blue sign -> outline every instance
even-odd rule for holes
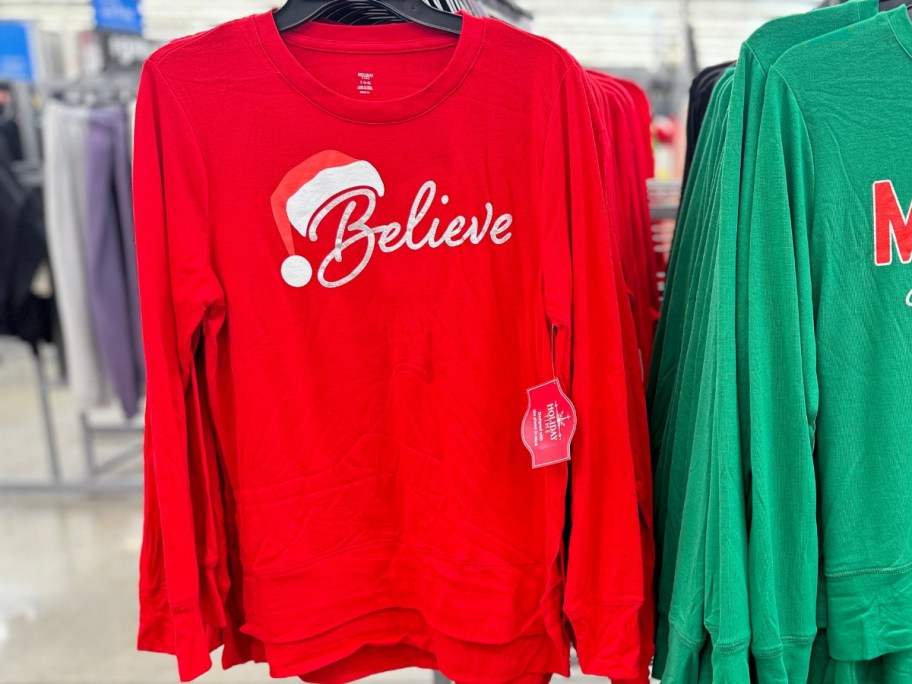
[[[143,27],[142,17],[139,7],[139,0],[92,0],[95,17],[96,29],[116,32],[141,34]]]
[[[33,82],[35,78],[35,70],[30,37],[31,31],[28,23],[15,21],[0,21],[0,80]]]

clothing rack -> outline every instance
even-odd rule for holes
[[[36,482],[28,481],[0,480],[0,491],[16,490],[20,487],[31,489],[38,485],[49,486],[62,481],[62,471],[55,427],[50,407],[49,390],[50,383],[42,363],[40,347],[33,347],[30,356],[36,382],[42,426],[44,434],[48,468],[47,480],[40,479]]]
[[[669,256],[673,239],[676,221],[680,206],[681,189],[681,182],[677,180],[664,180],[650,179],[648,186],[653,249],[663,257],[662,263],[666,265]],[[657,273],[658,279],[657,286],[659,290],[660,297],[664,297],[665,287],[666,269]]]
[[[98,460],[94,444],[94,435],[131,434],[123,431],[127,426],[114,426],[108,427],[83,424],[85,417],[80,414],[80,423],[82,427],[86,472],[78,478],[65,478],[56,427],[51,407],[51,390],[59,383],[49,377],[46,361],[40,347],[34,347],[30,354],[37,392],[47,459],[47,470],[44,475],[31,478],[0,478],[0,493],[13,494],[84,493],[113,493],[141,491],[142,483],[140,477],[127,477],[105,478],[115,468],[141,452],[141,445],[131,445],[103,461]]]
[[[48,468],[45,476],[32,479],[0,478],[0,492],[13,493],[83,492],[98,493],[142,490],[142,477],[108,477],[120,466],[142,456],[143,424],[138,420],[97,421],[86,411],[79,411],[78,418],[85,471],[79,478],[66,478],[63,473],[62,462],[50,399],[50,390],[57,382],[50,378],[39,347],[32,355]],[[46,101],[53,98],[72,104],[91,106],[107,104],[125,104],[134,99],[138,82],[138,73],[124,71],[80,79],[75,81],[45,82],[34,86],[19,82],[12,84],[13,101],[23,150],[23,160],[15,165],[14,170],[22,185],[29,188],[43,187],[44,173],[41,137],[40,109]],[[102,459],[98,450],[101,442],[124,437],[135,437],[129,444]],[[62,369],[64,350],[59,348]]]

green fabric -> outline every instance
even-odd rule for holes
[[[751,419],[771,410],[769,396],[753,397],[747,356],[748,328],[745,312],[750,293],[745,262],[737,261],[747,252],[759,123],[767,74],[772,63],[789,48],[875,14],[876,0],[857,0],[845,5],[769,22],[744,44],[737,66],[717,86],[700,140],[693,174],[682,200],[682,210],[668,271],[668,284],[650,379],[650,419],[656,465],[657,541],[660,557],[657,605],[660,613],[655,674],[670,682],[691,682],[711,665],[713,682],[747,682],[747,644],[754,653],[755,680],[773,683],[806,681],[817,622],[815,507],[812,459],[795,461],[811,468],[811,491],[803,491],[804,503],[780,518],[765,503],[780,505],[776,457],[764,461],[765,433],[751,439]],[[809,541],[812,552],[782,561],[780,542],[793,533]],[[764,505],[758,508],[745,501],[745,482],[752,483],[747,495]],[[805,581],[800,589],[782,584],[798,577]],[[795,487],[806,481],[806,472],[799,467]],[[757,527],[748,543],[748,516]],[[797,533],[788,522],[805,521]],[[707,630],[713,647],[704,646]],[[732,106],[718,106],[723,96]]]
[[[811,661],[811,670],[806,684],[908,684],[912,679],[912,651],[895,652],[870,661],[856,662],[845,662],[833,660],[830,656],[827,641],[827,630],[820,631],[814,645]]]
[[[683,191],[677,224],[666,271],[666,287],[658,323],[647,391],[647,398],[651,413],[651,433],[653,451],[657,456],[663,440],[668,410],[673,392],[682,335],[686,325],[684,318],[686,300],[690,291],[696,240],[701,236],[700,221],[705,219],[702,209],[713,183],[716,166],[721,156],[721,135],[724,130],[720,120],[727,113],[730,83],[734,69],[729,69],[720,78],[713,91],[695,151],[693,166],[694,171]]]
[[[726,474],[729,494],[719,505],[722,530],[717,540],[728,563],[722,564],[714,585],[727,588],[718,598],[723,619],[727,619],[728,634],[719,638],[741,640],[747,628],[756,662],[757,681],[767,684],[803,683],[807,678],[812,646],[818,627],[817,613],[819,550],[816,534],[816,484],[813,466],[813,443],[807,423],[775,426],[794,438],[785,450],[768,426],[788,401],[804,409],[802,418],[812,411],[817,399],[813,394],[780,394],[774,391],[784,366],[765,363],[763,353],[781,354],[781,331],[813,328],[813,321],[787,310],[778,318],[749,315],[751,311],[769,314],[763,305],[767,297],[775,298],[764,264],[751,262],[751,246],[754,241],[776,240],[775,231],[760,234],[754,227],[754,190],[758,167],[765,178],[776,173],[758,160],[758,148],[762,135],[761,112],[766,110],[764,95],[771,66],[788,49],[876,15],[878,2],[864,0],[767,23],[745,43],[738,63],[744,65],[744,100],[742,163],[736,165],[738,150],[730,151],[732,174],[724,173],[725,197],[741,193],[737,202],[722,202],[718,303],[712,310],[720,319],[717,336],[720,389],[719,405],[727,411],[713,426],[719,447],[712,455],[721,476]],[[747,582],[749,599],[749,625],[744,623],[742,604],[728,596],[728,586],[738,591]],[[739,533],[746,521],[750,531],[746,559],[738,558],[736,544],[746,538]],[[750,482],[746,499],[735,487],[737,481]],[[755,335],[761,356],[751,355],[751,335]],[[710,427],[697,425],[697,432]],[[735,280],[733,296],[730,283]]]
[[[722,142],[729,101],[732,70],[728,70],[720,79],[712,95],[704,125],[700,133],[692,172],[684,192],[667,274],[666,289],[651,372],[653,376],[649,389],[651,442],[655,464],[654,480],[656,509],[655,520],[658,577],[657,606],[657,649],[654,668],[655,676],[663,676],[666,661],[676,663],[675,653],[669,654],[668,617],[674,583],[682,572],[690,575],[689,583],[702,584],[702,571],[677,564],[678,542],[681,530],[685,477],[679,472],[682,465],[686,476],[687,462],[672,464],[670,449],[665,448],[664,435],[667,418],[676,395],[677,356],[681,347],[681,339],[687,331],[685,315],[692,304],[697,290],[690,278],[695,275],[699,248],[706,236],[702,229],[706,215],[705,207],[715,186],[716,161],[721,159]],[[691,645],[676,650],[687,655],[703,642],[702,624]],[[692,667],[694,673],[699,672],[697,656],[692,659],[685,657],[678,668]],[[664,349],[665,339],[674,341],[674,349]]]
[[[895,122],[912,114],[906,87],[912,80],[912,22],[904,6],[792,49],[772,68],[766,90],[757,166],[764,171],[757,176],[749,233],[746,318],[751,410],[751,461],[755,468],[751,543],[753,547],[758,508],[768,511],[768,525],[759,531],[772,553],[751,566],[752,586],[755,570],[761,604],[778,594],[777,619],[791,622],[796,634],[812,626],[817,607],[798,589],[814,585],[817,575],[816,510],[806,501],[819,489],[829,652],[836,662],[867,661],[912,650],[912,442],[908,433],[912,403],[912,311],[907,301],[912,281],[912,264],[902,264],[897,240],[890,240],[891,265],[875,265],[873,187],[877,181],[892,181],[901,214],[912,204],[912,137],[897,131]],[[764,467],[766,484],[757,489],[757,463]]]

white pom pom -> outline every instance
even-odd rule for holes
[[[283,263],[281,269],[281,273],[284,280],[288,285],[297,288],[303,287],[309,283],[312,278],[313,270],[310,264],[304,257],[295,255],[287,258]]]

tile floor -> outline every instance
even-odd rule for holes
[[[170,657],[135,652],[137,560],[141,541],[141,496],[136,493],[97,495],[71,494],[61,495],[0,493],[0,684],[159,684],[177,682],[176,668]],[[22,345],[0,338],[0,480],[42,476],[46,464],[34,371],[28,352]],[[64,387],[55,387],[50,392],[65,476],[77,479],[84,470],[79,425],[72,401]],[[252,665],[223,672],[216,668],[201,679],[201,684],[223,682],[253,684],[270,681],[265,667]],[[408,670],[374,677],[370,681],[391,683],[432,682],[432,675],[426,671]],[[600,681],[575,675],[571,681]],[[120,470],[135,471],[136,463]],[[53,375],[53,358],[46,363]],[[127,471],[111,477],[136,475]]]

